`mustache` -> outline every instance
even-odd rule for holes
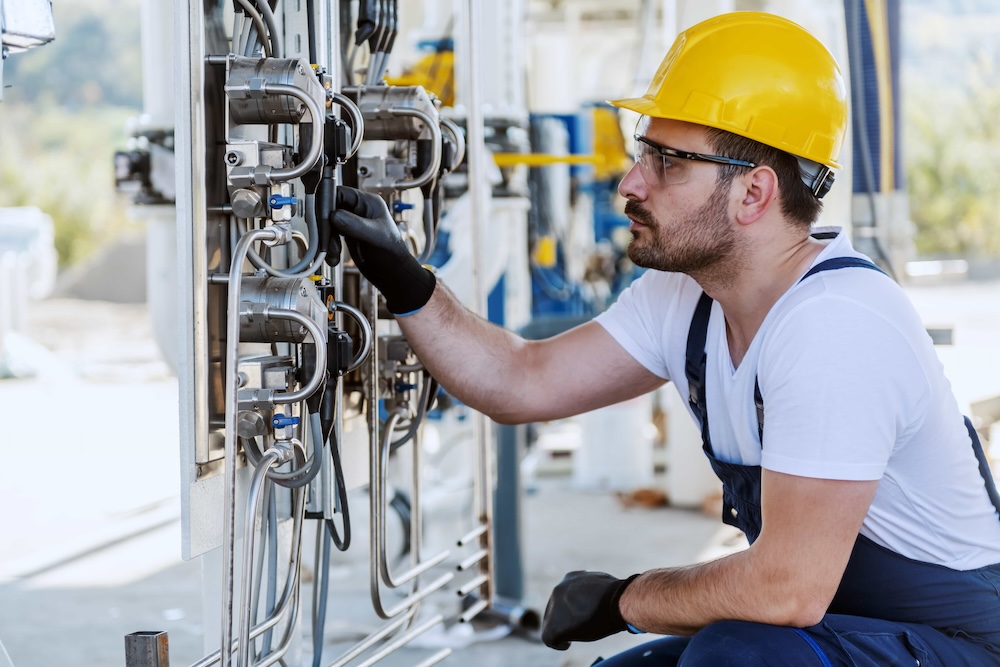
[[[634,218],[642,224],[652,227],[657,226],[657,221],[651,212],[646,209],[639,203],[632,200],[628,200],[625,205],[624,212],[626,216]]]

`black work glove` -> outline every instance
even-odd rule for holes
[[[415,312],[425,305],[433,293],[436,282],[434,274],[422,266],[410,253],[385,203],[379,196],[345,186],[338,186],[336,193],[336,210],[333,216],[333,229],[344,237],[351,256],[361,273],[384,295],[387,308],[391,313],[399,315]]]
[[[621,580],[602,572],[574,571],[565,575],[563,579],[555,588],[550,597],[544,614],[542,626],[542,640],[548,647],[565,651],[573,641],[594,641],[629,629],[619,610],[619,601],[624,590],[639,574]]]

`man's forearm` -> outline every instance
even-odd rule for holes
[[[518,365],[526,353],[526,343],[522,338],[476,315],[463,306],[448,288],[439,281],[431,298],[423,308],[415,314],[397,318],[398,323],[423,364],[444,388],[464,403],[477,410],[491,416],[516,420],[519,411],[518,392],[513,391]]]
[[[689,635],[714,622],[724,620],[742,620],[781,625],[804,627],[818,622],[826,605],[811,598],[806,585],[781,566],[780,562],[762,563],[757,554],[749,550],[709,562],[685,567],[651,570],[638,577],[625,591],[620,601],[620,608],[624,619],[636,628],[659,634]]]

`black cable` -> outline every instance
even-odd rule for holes
[[[332,518],[325,520],[328,532],[334,544],[339,551],[346,551],[351,543],[351,525],[346,484],[339,449],[339,444],[336,440],[335,430],[330,436],[329,448],[333,465],[334,479],[342,515],[343,531],[342,536],[338,531]]]

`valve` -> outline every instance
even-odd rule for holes
[[[414,204],[405,202],[401,200],[395,200],[392,205],[393,213],[400,213],[404,211],[413,209],[415,207]]]
[[[285,206],[293,206],[297,204],[297,198],[293,196],[272,195],[268,200],[268,205],[273,209],[279,209]]]
[[[295,416],[286,417],[283,413],[276,413],[272,419],[272,426],[275,428],[283,428],[289,426],[297,426],[300,422],[300,418]]]

